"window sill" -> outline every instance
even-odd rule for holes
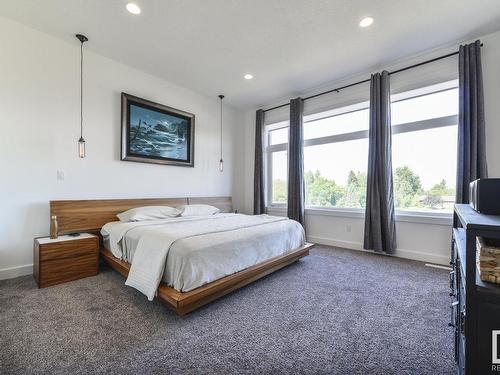
[[[441,213],[405,211],[396,210],[396,222],[403,222],[452,226],[452,213]],[[365,213],[364,209],[334,208],[306,207],[305,211],[306,215],[340,217],[344,217],[358,219],[364,219]],[[269,214],[286,215],[287,212],[286,205],[274,205],[266,207]]]
[[[403,222],[407,222],[429,224],[433,224],[440,225],[451,226],[453,222],[453,217],[452,213],[441,213],[423,212],[401,211],[396,210],[396,221]]]

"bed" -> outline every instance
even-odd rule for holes
[[[204,198],[138,199],[59,201],[50,201],[51,215],[57,215],[61,233],[88,231],[101,234],[101,257],[113,268],[127,278],[127,284],[141,291],[151,300],[154,296],[181,315],[188,313],[209,302],[290,264],[307,255],[314,245],[306,243],[301,225],[288,219],[262,215],[252,216],[232,213],[231,197]],[[192,218],[173,218],[135,223],[117,223],[116,214],[135,207],[161,205],[176,207],[184,204],[209,204],[220,209],[220,213]]]

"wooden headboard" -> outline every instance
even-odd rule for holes
[[[116,214],[132,208],[144,206],[161,205],[170,206],[174,207],[186,204],[208,204],[217,207],[223,212],[232,212],[232,201],[231,197],[205,197],[189,198],[157,198],[135,199],[111,199],[89,200],[58,200],[50,201],[50,215],[56,215],[58,223],[58,232],[62,234],[71,232],[94,231],[100,230],[103,225],[109,222],[117,220]]]

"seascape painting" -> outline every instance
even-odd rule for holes
[[[188,129],[188,120],[161,113],[135,105],[130,105],[130,132],[129,149],[131,153],[146,156],[152,156],[183,160],[187,160],[187,141],[186,137]]]
[[[153,163],[193,166],[193,139],[194,115],[122,93],[122,160],[135,161]]]

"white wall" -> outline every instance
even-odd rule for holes
[[[33,237],[47,234],[49,227],[49,212],[48,201],[52,199],[66,199],[144,197],[226,196],[232,193],[236,133],[233,129],[242,123],[240,113],[229,108],[225,108],[224,158],[226,162],[224,174],[218,171],[219,149],[219,98],[205,97],[150,75],[95,54],[87,50],[85,56],[85,121],[84,136],[87,142],[87,156],[84,160],[77,157],[77,141],[79,137],[79,45],[77,40],[71,44],[0,17],[0,195],[1,205],[0,234],[0,279],[32,272],[32,251]],[[120,95],[122,91],[196,114],[194,168],[155,165],[120,161]],[[58,170],[64,171],[65,181],[57,181],[56,176]]]
[[[398,243],[397,256],[448,265],[450,252],[451,220],[422,220],[399,216],[397,220],[397,235]],[[491,177],[500,177],[500,35],[500,31],[480,38],[484,45],[482,49],[482,60],[484,84],[488,164]],[[364,224],[363,215],[335,216],[320,214],[306,210],[306,225],[309,241],[355,249],[362,249]],[[244,182],[236,204],[240,211],[251,213],[253,208],[253,173],[255,117],[255,110],[245,112],[245,125],[237,136],[244,146],[240,151],[239,156],[242,164],[240,180]],[[342,82],[331,83],[314,91],[303,93],[290,93],[289,98],[283,98],[275,103],[269,103],[269,107],[286,102],[291,98],[299,95],[304,96],[369,77],[369,73],[385,69],[392,70],[444,54],[455,51],[459,42],[440,48],[390,64],[382,64],[361,74],[357,74]],[[399,86],[401,90],[412,88],[405,83],[412,81],[411,75],[426,83],[433,83],[433,74],[447,72],[451,59],[435,64],[428,65],[422,76],[422,71],[412,70],[392,78],[390,82]],[[270,214],[285,214],[283,210],[270,210]]]

